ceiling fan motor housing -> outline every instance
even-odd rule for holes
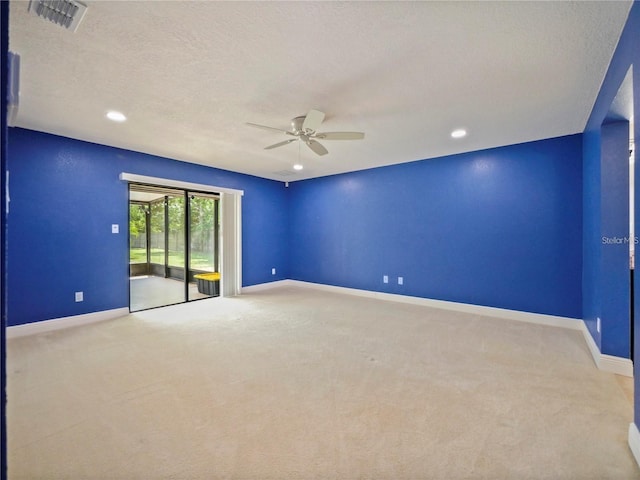
[[[299,116],[292,119],[291,124],[292,130],[296,135],[300,134],[305,133],[303,129],[303,124],[306,118],[306,116]],[[311,132],[306,132],[309,133]]]

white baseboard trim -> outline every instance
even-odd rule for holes
[[[580,319],[511,310],[499,308],[424,298],[347,288],[292,280],[288,280],[287,286],[296,286],[377,299],[424,306],[434,308],[457,311],[479,315],[558,327],[576,330],[580,330],[585,323]]]
[[[599,369],[605,371],[632,378],[634,375],[634,371],[633,362],[629,359],[609,355],[605,354],[601,354],[600,359]]]
[[[633,362],[629,359],[623,358],[601,353],[585,323],[582,321],[581,329],[586,342],[596,365],[600,370],[628,377],[633,377]]]
[[[16,326],[10,326],[6,328],[6,338],[13,338],[47,332],[109,320],[128,315],[130,310],[125,307],[79,315],[30,323]]]
[[[241,289],[241,293],[250,293],[267,290],[279,287],[291,285],[291,280],[281,280],[259,284],[243,287]]]
[[[254,291],[265,290],[285,286],[294,286],[389,301],[418,305],[435,308],[457,311],[479,315],[538,324],[581,331],[598,369],[625,376],[633,377],[633,364],[631,360],[601,353],[585,324],[581,319],[526,312],[454,302],[407,296],[327,285],[294,280],[284,280],[242,288],[248,293]]]
[[[640,432],[637,427],[635,423],[631,423],[629,427],[628,438],[628,443],[631,451],[639,467],[640,465]]]

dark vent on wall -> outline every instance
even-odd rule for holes
[[[30,12],[42,18],[74,32],[76,31],[87,10],[87,6],[80,2],[69,0],[30,0],[29,7]]]

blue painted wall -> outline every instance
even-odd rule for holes
[[[311,282],[577,318],[581,317],[582,156],[580,135],[565,137],[297,182],[290,186],[291,278]],[[383,275],[390,275],[389,284],[383,284]],[[397,276],[403,276],[404,285],[398,285]]]
[[[584,225],[583,230],[583,318],[601,353],[630,359],[631,350],[630,335],[630,293],[629,260],[629,169],[628,164],[629,122],[606,123],[590,129],[583,136],[584,153],[583,164],[584,179],[583,198]],[[601,331],[597,330],[597,318],[601,318]]]
[[[601,283],[600,278],[602,258],[601,201],[601,170],[600,155],[601,149],[600,124],[597,129],[586,131],[583,135],[583,228],[582,236],[583,250],[583,297],[583,319],[590,332],[599,348],[601,348],[601,337],[596,327],[597,318],[601,317]]]
[[[607,354],[630,359],[630,286],[629,263],[629,122],[619,122],[611,124],[603,125],[601,129],[601,258],[601,323],[605,328],[601,328],[601,351]]]
[[[615,216],[615,212],[605,211],[605,206],[591,197],[598,195],[602,197],[602,173],[599,168],[602,141],[600,129],[629,68],[633,65],[635,70],[633,77],[635,129],[636,146],[640,135],[640,96],[640,2],[635,1],[631,9],[625,26],[586,126],[584,134],[584,162],[585,196],[583,201],[585,230],[583,236],[585,256],[584,271],[583,314],[590,331],[598,343],[603,353],[607,353],[609,341],[616,343],[624,342],[624,338],[617,340],[613,338],[606,342],[598,336],[595,330],[595,319],[600,313],[604,299],[603,287],[597,285],[599,278],[599,262],[596,251],[600,236],[598,220],[610,214]],[[634,328],[635,333],[634,358],[635,391],[640,393],[640,369],[638,363],[640,355],[640,282],[636,282],[634,296],[636,314]],[[640,395],[635,395],[635,424],[640,426]],[[640,196],[636,195],[635,220],[636,225],[640,225]],[[636,169],[635,185],[640,187],[640,169]],[[616,329],[614,324],[613,336],[623,337],[625,333]],[[607,334],[609,326],[603,322],[602,327],[603,334]]]
[[[127,237],[128,199],[127,184],[119,179],[119,173],[125,172],[244,190],[243,205],[243,286],[288,278],[287,233],[287,191],[283,183],[129,151],[16,128],[9,131],[10,212],[8,216],[8,325],[14,325],[128,306],[128,241]],[[75,303],[74,291],[84,291],[84,302]],[[111,233],[111,224],[120,224],[122,233],[115,235]],[[271,276],[271,267],[276,267],[279,275]]]

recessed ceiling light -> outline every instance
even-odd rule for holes
[[[109,119],[116,122],[123,122],[126,120],[126,116],[122,113],[117,111],[108,111],[106,115],[108,119]]]
[[[467,131],[464,129],[457,129],[451,132],[451,137],[454,138],[462,138],[466,136],[467,135]]]
[[[295,164],[294,166],[293,164],[293,168],[298,171],[303,169],[303,165],[299,164]]]

